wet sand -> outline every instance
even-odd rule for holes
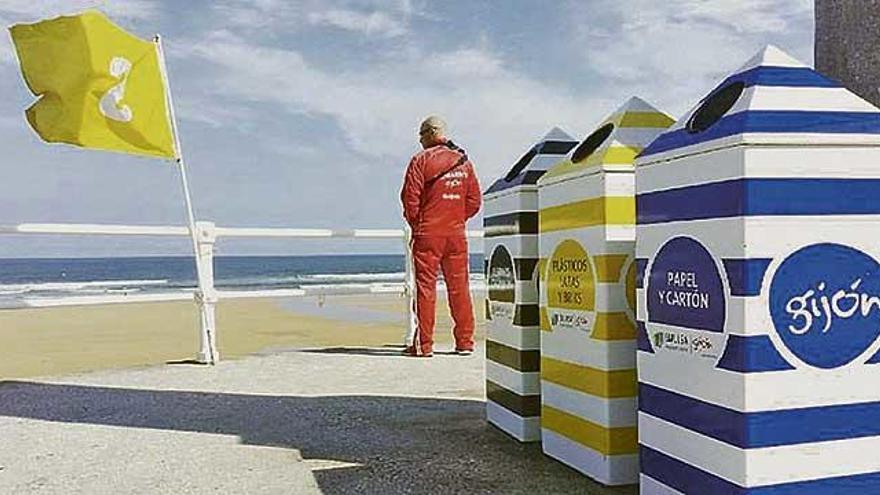
[[[146,366],[193,359],[198,349],[198,320],[195,304],[188,302],[170,302],[86,307],[4,310],[0,312],[0,379],[71,374],[104,369]],[[399,345],[402,341],[405,325],[405,299],[395,294],[363,296],[328,296],[321,307],[316,298],[283,298],[221,301],[217,308],[218,345],[222,360],[233,359],[272,349],[341,346],[368,346]],[[451,323],[444,301],[438,297],[438,308],[436,340],[438,349],[451,346]],[[477,340],[483,340],[482,300],[475,299],[474,305],[478,323]]]

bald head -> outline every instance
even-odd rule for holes
[[[431,115],[423,120],[419,130],[420,142],[423,148],[428,148],[442,142],[446,136],[446,123],[439,117],[435,115]]]

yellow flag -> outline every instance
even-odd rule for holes
[[[10,29],[26,84],[39,100],[26,111],[27,120],[40,137],[47,142],[60,142],[91,148],[168,158],[175,158],[175,152],[164,82],[156,44],[133,36],[117,26],[99,12],[90,11],[79,15],[62,17],[31,24],[14,25]]]

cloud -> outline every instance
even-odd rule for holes
[[[485,48],[466,48],[458,50],[439,54],[432,56],[431,63],[438,73],[443,74],[455,80],[467,77],[497,77],[503,74],[504,70],[502,61],[491,53]]]
[[[78,13],[90,9],[98,9],[106,13],[110,18],[127,22],[152,21],[159,17],[159,7],[157,3],[151,0],[44,0],[40,1],[28,0],[4,0],[0,5],[0,26],[5,27],[21,22],[29,23],[62,15],[68,15]],[[17,60],[14,53],[14,49],[6,29],[3,29],[4,33],[0,34],[0,64],[15,64]]]
[[[563,78],[551,79],[519,70],[506,56],[517,56],[494,48],[491,36],[479,34],[451,49],[439,51],[415,36],[409,22],[422,14],[408,1],[338,0],[328,3],[297,0],[282,8],[272,0],[263,0],[263,4],[247,8],[276,9],[274,19],[297,16],[295,21],[368,35],[404,40],[369,53],[369,64],[355,67],[346,60],[316,58],[309,44],[280,46],[272,38],[256,38],[227,30],[193,42],[187,55],[213,65],[210,91],[232,102],[266,103],[293,116],[330,117],[354,151],[378,162],[401,159],[402,150],[412,151],[415,124],[426,114],[437,113],[446,116],[456,137],[469,146],[485,177],[497,175],[550,126],[561,125],[580,138],[591,130],[592,124],[631,95],[641,96],[667,111],[681,113],[728,71],[734,69],[767,42],[796,45],[803,53],[804,37],[811,36],[811,3],[807,0],[745,0],[741,2],[705,2],[698,0],[672,0],[660,3],[649,0],[594,0],[586,10],[581,2],[571,2],[561,15],[570,28],[556,46],[567,45],[574,58],[583,60],[572,67],[589,73],[578,86]]]
[[[314,12],[308,15],[308,19],[311,24],[317,26],[329,26],[348,31],[356,32],[367,35],[378,35],[390,38],[403,35],[408,32],[403,23],[382,12],[365,13],[352,10],[330,10],[322,12]]]
[[[408,33],[409,23],[413,17],[421,15],[408,0],[226,0],[214,4],[211,8],[224,28],[237,28],[254,32],[263,30],[260,34],[277,34],[274,30],[282,30],[287,34],[305,27],[320,28],[330,28],[361,35],[394,38]]]
[[[413,150],[416,142],[416,127],[420,119],[431,113],[442,114],[450,123],[454,136],[466,144],[485,178],[497,176],[510,165],[527,146],[555,124],[567,124],[579,135],[617,103],[601,97],[570,94],[547,83],[507,69],[503,60],[485,48],[473,47],[428,56],[416,55],[404,60],[386,62],[367,71],[337,72],[322,69],[309,62],[298,51],[258,45],[227,32],[192,44],[185,56],[208,61],[224,69],[212,75],[212,91],[232,100],[269,103],[293,115],[318,115],[332,117],[354,150],[377,163],[391,159],[400,161]]]
[[[295,30],[301,22],[302,17],[303,2],[292,0],[288,2],[282,2],[275,0],[258,0],[252,1],[228,0],[223,2],[215,2],[211,7],[211,13],[217,17],[217,23],[229,28],[237,28],[255,30],[262,30],[276,26],[285,25],[288,30]]]
[[[0,67],[5,64],[14,65],[16,61],[14,50],[8,31],[4,29],[4,33],[0,33]],[[11,21],[7,19],[0,13],[0,26],[7,26],[11,24]]]
[[[157,18],[159,13],[159,7],[157,3],[151,0],[43,0],[39,1],[29,0],[4,0],[0,7],[0,13],[6,14],[15,21],[32,22],[43,18],[80,12],[84,10],[95,8],[101,10],[112,17],[133,20],[151,20]]]
[[[5,116],[0,117],[0,128],[16,128],[22,125],[23,116],[17,118],[9,116]]]
[[[572,3],[567,7],[575,36],[570,40],[578,47],[586,64],[594,68],[604,82],[661,102],[675,112],[684,111],[689,104],[707,90],[722,76],[746,60],[765,44],[778,44],[784,49],[795,49],[795,56],[811,61],[812,3],[808,0],[746,0],[735,2],[707,2],[699,0],[670,0],[663,2],[648,0],[599,0],[591,5],[588,13],[579,3]]]
[[[793,20],[799,22],[804,15],[811,16],[813,4],[812,0],[740,0],[736,2],[710,2],[690,0],[679,0],[670,3],[672,8],[681,12],[678,16],[683,19],[695,22],[704,21],[716,23],[738,33],[777,33],[787,30],[792,27]]]

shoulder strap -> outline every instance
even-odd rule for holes
[[[464,149],[460,148],[451,141],[446,141],[443,145],[452,150],[461,153],[461,157],[451,166],[447,168],[440,173],[428,180],[424,182],[423,189],[420,199],[420,206],[424,208],[426,195],[425,191],[435,183],[439,179],[448,173],[465,163],[468,159],[467,155]]]
[[[448,173],[465,163],[469,159],[464,149],[460,148],[451,141],[447,141],[443,145],[452,150],[461,153],[461,157],[451,166],[447,168],[440,173],[425,182],[424,187],[426,188],[430,186],[439,179]]]

